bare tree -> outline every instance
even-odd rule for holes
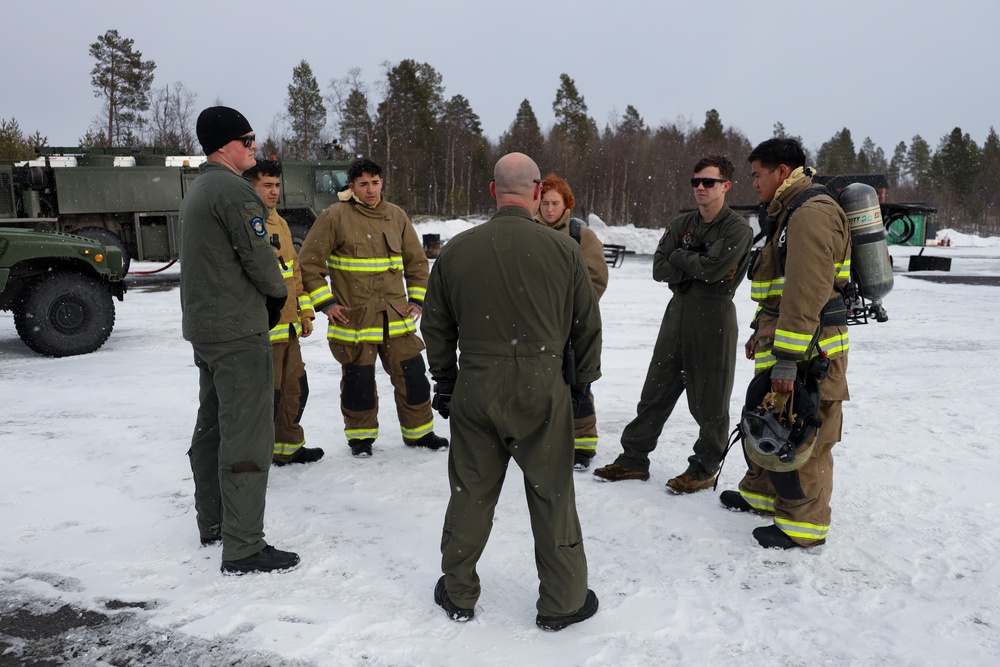
[[[165,147],[175,147],[185,155],[193,154],[196,148],[195,121],[196,102],[197,94],[186,88],[182,82],[174,82],[172,90],[170,84],[152,90],[150,97],[149,144]]]

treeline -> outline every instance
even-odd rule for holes
[[[600,127],[589,114],[585,99],[570,76],[562,73],[551,105],[556,122],[543,130],[529,100],[522,101],[508,129],[495,141],[484,135],[479,117],[463,95],[446,96],[442,76],[431,65],[410,60],[383,64],[382,80],[372,89],[361,80],[361,69],[351,69],[344,77],[331,80],[324,96],[310,65],[304,59],[293,70],[284,112],[265,131],[258,130],[262,154],[294,159],[326,158],[344,153],[369,155],[386,168],[387,195],[412,215],[461,216],[490,213],[494,204],[487,191],[495,160],[510,150],[530,154],[545,173],[554,172],[568,179],[577,197],[577,214],[595,213],[610,224],[658,228],[692,201],[688,180],[694,163],[708,152],[728,155],[738,168],[730,203],[755,204],[745,160],[753,144],[739,130],[726,126],[715,109],[708,110],[701,125],[684,121],[649,127],[637,109],[629,104],[619,118]],[[821,174],[884,173],[888,175],[891,202],[924,201],[938,209],[937,224],[981,235],[1000,235],[1000,139],[992,127],[982,147],[956,127],[933,146],[919,135],[896,145],[889,156],[867,136],[858,146],[846,127],[808,156]],[[198,110],[197,95],[180,83],[153,88],[154,61],[144,60],[131,41],[110,30],[89,47],[96,64],[91,73],[95,96],[103,101],[102,109],[79,141],[84,146],[174,145],[187,155],[198,151],[194,128]],[[26,138],[15,119],[0,121],[0,159],[25,159],[47,140],[38,132]],[[774,123],[773,136],[789,136],[781,122]]]

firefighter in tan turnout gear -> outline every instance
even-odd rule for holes
[[[298,339],[309,337],[313,330],[314,313],[308,296],[303,287],[300,268],[288,224],[276,211],[281,189],[281,168],[277,162],[270,160],[258,160],[255,166],[244,173],[260,196],[269,213],[265,223],[268,239],[274,250],[278,266],[287,287],[289,296],[281,312],[279,323],[269,331],[274,367],[274,410],[275,432],[272,462],[276,467],[292,463],[310,463],[320,460],[324,454],[323,449],[305,447],[305,436],[300,422],[308,397],[308,382]]]
[[[368,457],[379,434],[378,403],[374,371],[376,358],[380,360],[392,381],[397,412],[405,445],[437,449],[448,446],[448,440],[434,434],[429,385],[422,355],[423,343],[416,333],[416,322],[421,314],[429,272],[428,262],[414,227],[402,209],[382,199],[381,167],[367,158],[354,161],[348,169],[349,188],[340,194],[341,201],[325,210],[313,225],[300,252],[303,281],[314,309],[323,312],[329,320],[327,337],[333,357],[342,365],[341,407],[345,422],[345,435],[354,457]]]
[[[550,174],[542,181],[540,211],[533,217],[536,221],[552,229],[571,236],[580,245],[598,301],[607,288],[609,276],[608,266],[605,260],[603,245],[595,233],[580,220],[570,218],[575,204],[575,198],[567,182],[554,174]],[[594,398],[589,386],[583,384],[583,394],[574,397],[574,470],[586,470],[596,453],[598,437]]]
[[[804,152],[796,140],[774,138],[759,144],[750,154],[753,185],[769,214],[761,227],[769,233],[768,240],[751,266],[751,296],[758,304],[753,335],[746,345],[746,356],[755,360],[755,374],[770,372],[770,389],[780,396],[792,391],[796,378],[823,368],[826,373],[819,383],[819,418],[822,423],[810,454],[803,444],[791,470],[767,470],[747,456],[748,469],[737,491],[724,491],[719,498],[728,509],[774,516],[774,524],[753,530],[753,537],[765,548],[811,547],[825,542],[830,525],[833,472],[832,448],[841,438],[842,402],[849,399],[846,377],[848,345],[846,306],[841,291],[850,279],[851,240],[849,223],[843,211],[829,195],[810,191],[812,170],[806,167]]]

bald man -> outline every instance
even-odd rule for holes
[[[449,457],[450,498],[442,535],[442,575],[435,588],[435,601],[456,622],[472,619],[481,590],[476,565],[486,546],[507,467],[512,457],[522,470],[533,535],[539,585],[536,624],[545,630],[558,630],[591,617],[597,611],[598,599],[587,585],[587,564],[576,506],[573,473],[574,449],[570,390],[564,379],[562,351],[570,340],[575,351],[576,383],[591,383],[600,377],[601,323],[596,297],[580,247],[571,237],[533,222],[540,200],[540,174],[537,165],[526,155],[514,152],[498,160],[490,190],[497,202],[497,212],[489,222],[455,236],[445,247],[431,273],[421,327],[435,389],[434,405],[444,419],[453,416]]]

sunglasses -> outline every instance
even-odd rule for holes
[[[716,183],[723,183],[727,182],[727,179],[708,178],[695,178],[691,178],[691,187],[696,188],[700,185],[707,189],[713,188]]]
[[[256,139],[255,133],[249,135],[235,138],[234,141],[239,141],[243,143],[244,147],[250,148]]]

